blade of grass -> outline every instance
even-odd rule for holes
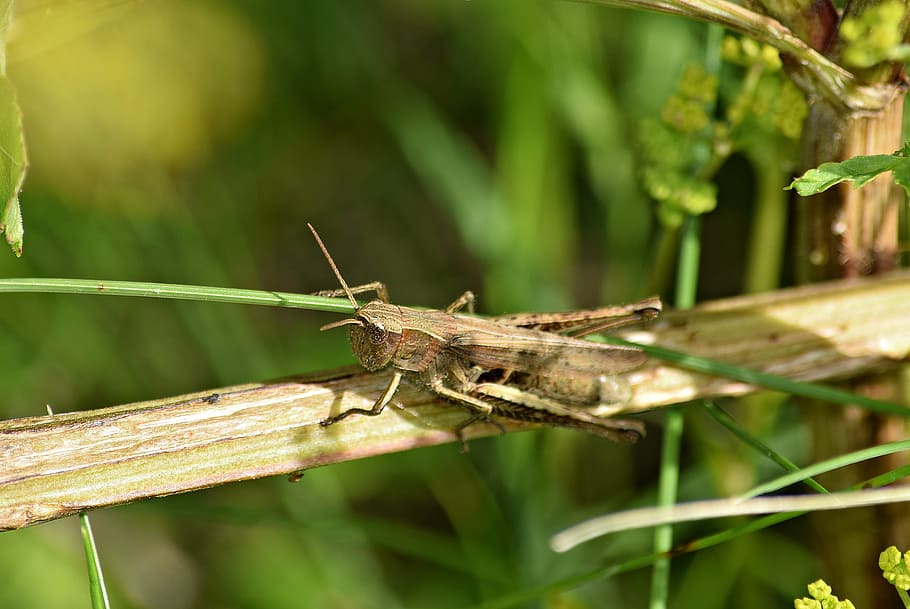
[[[84,512],[79,514],[80,523],[87,564],[91,600],[93,609],[110,609],[110,604],[102,570],[88,515]]]
[[[354,310],[352,304],[345,299],[284,292],[234,288],[141,282],[59,278],[1,278],[0,283],[0,292],[36,293],[96,294],[199,301],[286,307],[338,313],[348,313]]]
[[[768,458],[787,472],[797,472],[801,470],[796,464],[777,452],[736,423],[732,417],[710,400],[702,400],[701,405],[703,410],[732,433],[738,438],[761,454]],[[819,493],[828,493],[829,491],[811,477],[805,479],[805,483]]]
[[[751,489],[739,497],[743,499],[773,492],[817,475],[876,458],[904,451],[910,450],[910,440],[902,440],[881,445],[866,448],[819,462],[761,484]]]

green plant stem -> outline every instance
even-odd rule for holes
[[[676,306],[682,310],[691,308],[696,302],[700,254],[700,231],[701,221],[699,216],[690,215],[685,218],[681,231],[679,249],[679,260],[677,269]],[[661,456],[657,504],[666,507],[676,503],[678,493],[681,445],[684,422],[682,410],[677,407],[669,410],[666,414]],[[668,602],[670,571],[670,557],[663,557],[656,561],[652,572],[650,602],[651,609],[664,609]],[[720,27],[710,26],[707,30],[706,53],[706,71],[718,75],[720,67],[720,50],[723,33]],[[654,553],[664,553],[673,546],[673,527],[669,524],[655,528],[654,537]],[[700,174],[716,171],[714,161],[718,156],[716,146],[711,157],[701,168]]]
[[[767,146],[749,157],[756,170],[757,181],[755,208],[751,225],[744,283],[744,290],[750,294],[774,289],[778,286],[786,232],[787,196],[780,186],[787,179],[778,153],[773,147]]]
[[[286,307],[347,314],[355,309],[348,300],[303,294],[248,289],[140,282],[78,279],[38,278],[0,278],[0,292],[24,293],[28,292],[107,295],[170,299]]]
[[[679,229],[660,224],[649,263],[648,284],[645,293],[664,293],[669,283],[673,267],[673,263],[677,256],[679,236]]]
[[[700,259],[700,231],[701,221],[699,216],[688,216],[685,221],[682,231],[680,247],[680,258],[676,288],[676,307],[682,310],[691,308],[695,304],[697,287],[698,271]]]
[[[670,408],[666,414],[663,435],[657,505],[662,506],[671,506],[676,502],[679,477],[679,460],[683,423],[682,411],[678,408]],[[661,609],[667,606],[670,570],[670,559],[666,556],[655,561],[652,575],[650,608]],[[654,534],[654,552],[662,554],[670,550],[673,543],[673,525],[663,525],[656,528]]]
[[[679,466],[681,439],[683,430],[683,414],[680,408],[671,408],[666,415],[662,447],[657,506],[670,506],[676,502],[679,477]],[[677,306],[681,309],[690,308],[695,303],[700,253],[700,217],[687,215],[681,232],[680,253],[677,281]],[[670,559],[665,557],[655,561],[651,583],[651,609],[661,609],[667,606],[670,566]],[[657,527],[654,536],[654,553],[664,553],[672,547],[673,539],[673,530],[671,525]]]

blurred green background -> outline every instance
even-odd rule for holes
[[[396,303],[442,307],[467,288],[479,294],[478,310],[488,314],[594,306],[648,295],[656,227],[653,206],[640,188],[636,136],[642,118],[656,116],[689,62],[703,60],[704,26],[678,19],[567,2],[429,0],[258,2],[19,0],[9,50],[9,73],[19,92],[31,165],[22,199],[26,230],[24,256],[0,255],[0,275],[121,279],[311,292],[336,286],[304,223],[316,225],[350,283],[385,280]],[[660,415],[649,420],[650,437],[635,446],[619,446],[562,429],[475,441],[468,457],[449,445],[309,471],[298,485],[272,478],[92,513],[110,591],[117,607],[462,607],[482,603],[649,551],[650,532],[623,534],[559,556],[546,548],[550,534],[589,515],[653,500]],[[4,418],[89,409],[332,367],[353,361],[343,332],[318,332],[331,317],[310,312],[197,303],[39,294],[3,296],[0,349]],[[785,526],[673,562],[673,607],[763,607],[790,603],[816,575],[812,561]],[[88,585],[76,519],[4,534],[0,540],[0,607],[87,607]],[[736,157],[719,177],[721,206],[706,222],[701,297],[738,293],[753,180],[747,162]],[[649,594],[647,569],[521,603],[520,607],[643,607]],[[706,497],[748,484],[755,472],[720,471],[695,451],[683,480],[684,497]],[[779,449],[798,460],[802,427],[775,437]],[[714,530],[706,524],[680,528],[680,540]]]

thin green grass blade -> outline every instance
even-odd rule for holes
[[[889,471],[869,479],[865,484],[865,487],[872,487],[874,488],[891,484],[906,477],[910,476],[910,465],[906,465]],[[863,488],[864,486],[858,485],[858,488]]]
[[[89,578],[90,594],[93,609],[110,609],[110,604],[101,566],[88,515],[80,512],[79,516],[87,564],[87,569]]]
[[[44,278],[2,278],[0,282],[0,292],[13,292],[18,293],[31,292],[73,294],[92,294],[154,298],[286,307],[338,313],[350,313],[355,309],[348,300],[303,294],[248,289],[142,282],[78,279]]]
[[[703,410],[742,441],[772,461],[786,471],[795,473],[801,471],[797,465],[767,445],[738,424],[732,417],[710,400],[702,400],[701,405]],[[827,489],[809,476],[803,481],[819,493],[830,493]]]
[[[910,440],[902,440],[863,449],[822,461],[756,486],[740,496],[743,499],[766,494],[830,471],[883,456],[910,450]]]

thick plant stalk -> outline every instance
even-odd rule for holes
[[[906,196],[888,173],[859,189],[843,184],[818,195],[798,200],[798,227],[796,233],[796,275],[800,283],[876,274],[890,271],[899,265],[899,217]],[[853,81],[882,92],[888,103],[863,110],[817,93],[812,83],[801,81],[799,64],[785,63],[793,80],[803,88],[811,104],[802,137],[803,169],[862,155],[891,154],[903,145],[902,123],[907,74],[901,62],[881,61],[869,66],[848,65],[846,52],[851,43],[843,37],[845,23],[871,16],[886,3],[882,0],[858,0],[845,3],[840,24],[825,43],[824,54],[828,59],[850,69]],[[876,510],[853,510],[841,515],[817,514],[813,518],[821,548],[816,553],[823,558],[825,572],[849,589],[856,606],[884,606],[891,601],[888,591],[878,586],[880,574],[869,561],[859,567],[853,557],[873,555],[907,533],[904,513],[881,508]],[[852,408],[842,409],[835,417],[821,407],[807,409],[812,425],[812,457],[818,460],[906,435],[905,422],[876,416]],[[905,455],[893,455],[886,464],[867,464],[829,475],[828,484],[841,488],[879,473],[881,467],[896,468],[906,465]],[[873,395],[886,396],[902,390],[898,375],[883,375],[856,390]],[[910,42],[910,2],[902,0],[903,18],[886,22],[895,28],[896,40]],[[801,20],[817,26],[824,25],[814,15],[808,14]],[[843,534],[830,536],[825,533],[836,528]],[[788,5],[769,1],[763,4]]]
[[[0,529],[14,529],[90,509],[209,487],[233,481],[299,472],[311,467],[458,440],[453,430],[466,419],[466,411],[403,382],[391,406],[379,417],[354,416],[325,429],[318,422],[327,416],[353,407],[368,408],[387,386],[389,372],[368,374],[352,369],[212,390],[165,399],[100,409],[0,422]],[[626,334],[629,338],[805,381],[839,379],[892,367],[910,352],[910,272],[882,279],[845,281],[709,303],[687,311],[667,313],[653,326]],[[745,394],[755,389],[745,384],[691,372],[654,360],[617,380],[628,385],[632,396],[622,413],[627,414],[705,396]],[[465,434],[470,438],[500,433],[494,425],[471,425]],[[531,425],[503,420],[506,431],[530,429]]]

